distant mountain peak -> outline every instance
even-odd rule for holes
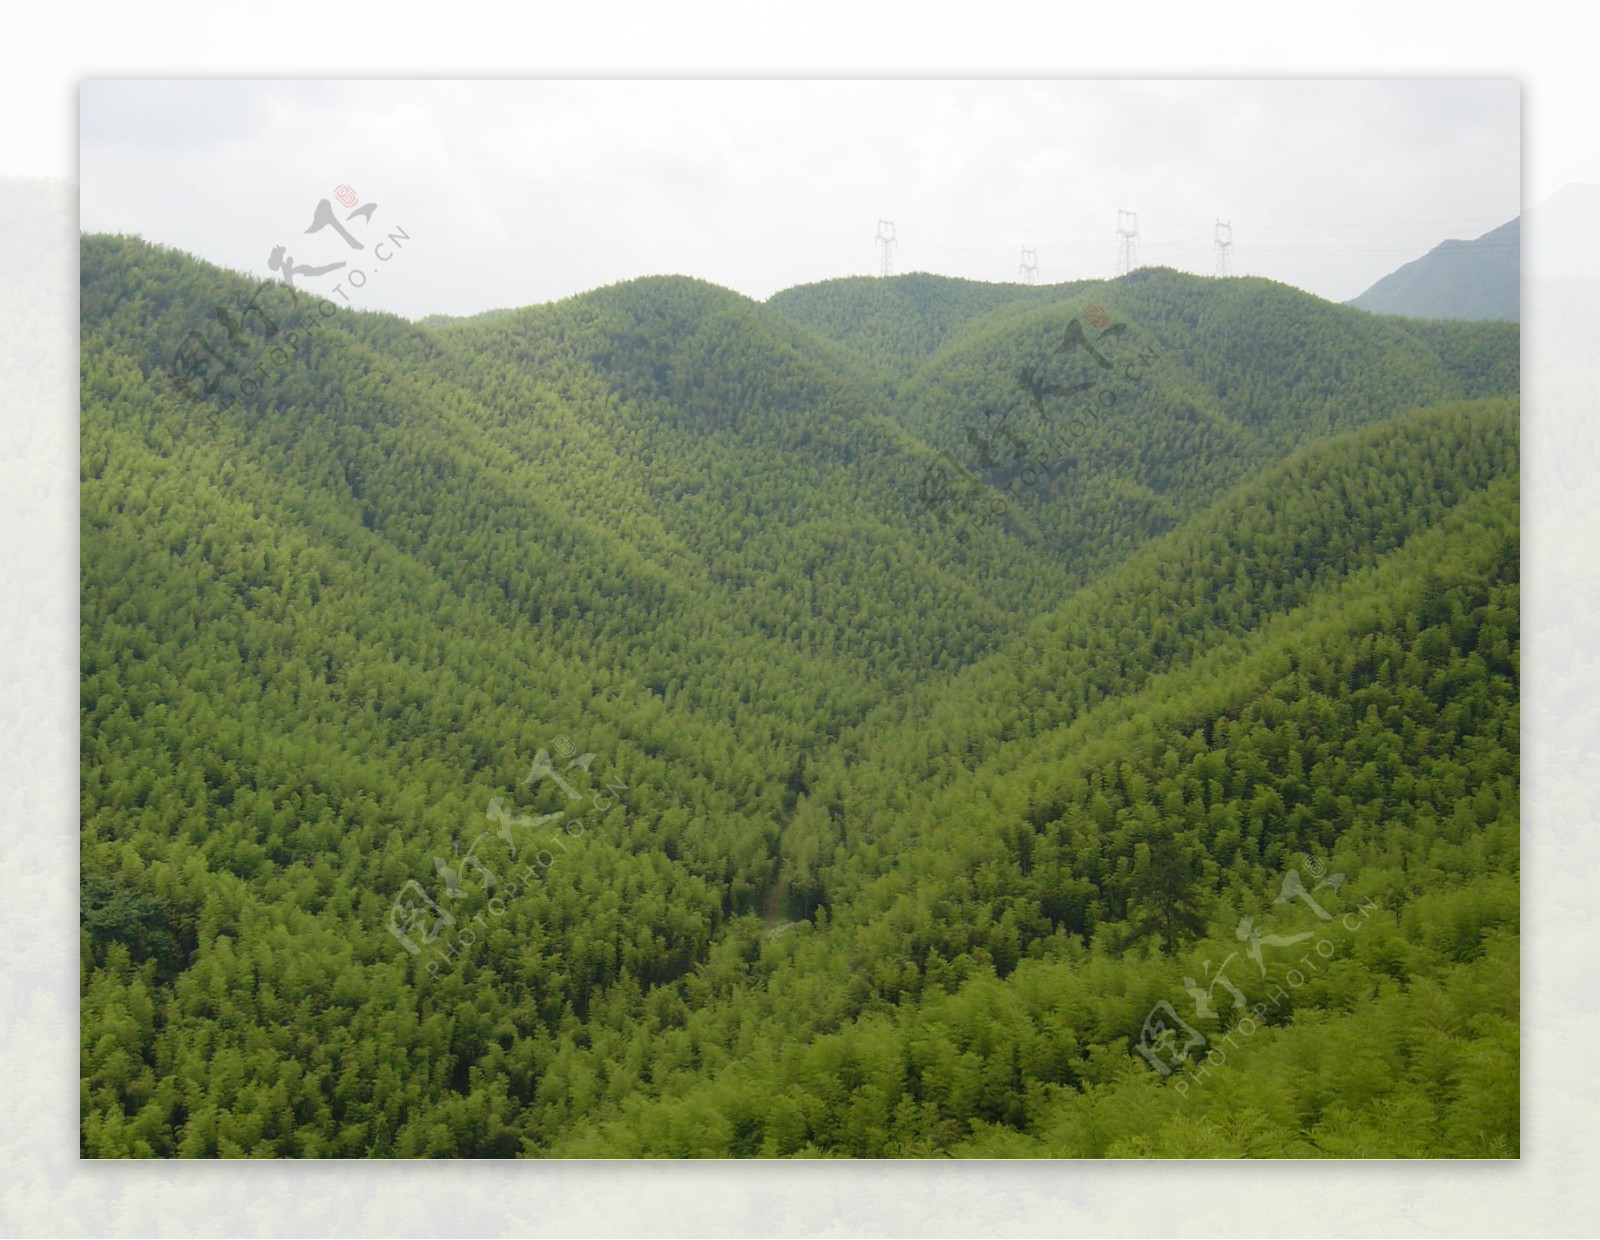
[[[1423,256],[1386,275],[1348,304],[1371,312],[1434,319],[1487,319],[1517,321],[1520,317],[1521,227],[1520,215],[1473,240],[1447,239]]]

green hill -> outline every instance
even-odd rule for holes
[[[910,277],[907,294],[874,290],[897,279],[836,281],[781,293],[771,304],[807,307],[800,321],[836,326],[872,322],[880,309],[909,333],[929,317],[920,307],[946,285],[960,326],[897,387],[890,415],[922,442],[949,452],[971,474],[1007,492],[1003,519],[973,522],[972,535],[990,556],[993,542],[1021,541],[1082,584],[1152,537],[1166,532],[1244,479],[1300,445],[1410,409],[1453,399],[1517,392],[1518,332],[1505,326],[1440,325],[1385,319],[1334,306],[1286,285],[1258,279],[1212,281],[1149,267],[1121,280],[1032,289]],[[1061,352],[1067,336],[1089,305],[1107,316],[1109,344]],[[852,326],[830,337],[887,366],[893,364]],[[1035,396],[1087,383],[1090,388],[1074,396]]]
[[[785,289],[769,298],[767,305],[827,338],[836,340],[897,378],[909,377],[934,353],[979,318],[997,312],[1016,313],[1071,298],[1083,288],[1082,284],[1035,287],[990,284],[923,273],[915,273],[892,278],[848,277]]]
[[[1505,1154],[1516,1146],[1516,1003],[1516,326],[1382,320],[1262,281],[1208,281],[1157,269],[1114,283],[1035,289],[905,277],[791,289],[765,305],[681,276],[632,281],[541,307],[418,324],[344,310],[130,239],[90,235],[82,246],[82,1151],[86,1156],[1043,1153]],[[1238,1082],[1186,1098],[1134,1051],[1150,1005],[1221,956],[1241,915],[1265,920],[1296,852],[1312,853],[1384,910],[1261,1035]],[[1301,1067],[1423,1014],[1442,1042],[1409,1040],[1332,1084]],[[1138,1120],[1182,1106],[1183,1125],[1159,1138]],[[1437,1123],[1385,1123],[1424,1096]]]
[[[1418,418],[1303,461],[1270,481],[1279,486],[1303,470],[1324,483],[1362,486],[1365,452],[1402,443],[1431,472],[1487,433],[1486,486],[1419,523],[1399,548],[1330,566],[1321,588],[1293,573],[1311,503],[1257,527],[1272,553],[1245,582],[1293,589],[1254,625],[1150,670],[1147,681],[1074,711],[1056,687],[1093,681],[1103,664],[1089,637],[1152,616],[1159,633],[1213,585],[1205,544],[1238,515],[1227,504],[1151,551],[1175,570],[1137,602],[1118,585],[1090,591],[1016,650],[961,678],[918,723],[861,745],[866,772],[844,760],[819,776],[792,829],[785,852],[814,856],[815,893],[832,911],[765,953],[699,1030],[715,1070],[667,1088],[638,1090],[557,1153],[1118,1156],[1507,1156],[1517,1145],[1515,477],[1505,473],[1510,410],[1478,407]],[[1235,966],[1208,1022],[1189,1009],[1184,983],[1241,954],[1235,926],[1244,915],[1301,933],[1319,922],[1274,910],[1291,871],[1309,893],[1319,875],[1339,874],[1324,936],[1302,950]],[[1165,999],[1199,1027],[1222,1056],[1163,1076],[1126,1057],[1148,1014]],[[1425,992],[1436,1034],[1419,1038],[1413,1005]],[[1018,726],[1043,714],[1033,703],[1049,703],[1049,730]]]

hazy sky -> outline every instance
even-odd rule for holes
[[[352,271],[351,303],[414,316],[541,302],[648,273],[692,274],[760,299],[792,284],[879,270],[878,219],[895,222],[894,270],[1016,281],[1023,246],[1035,248],[1041,282],[1115,275],[1119,207],[1138,212],[1138,259],[1208,274],[1215,269],[1214,223],[1232,222],[1234,272],[1274,277],[1341,301],[1448,237],[1476,237],[1519,213],[1519,90],[1515,81],[512,81],[85,81],[80,98],[82,228],[133,233],[266,278],[276,245],[303,266],[348,262],[340,271],[296,282],[323,294]],[[323,198],[356,241],[405,232],[381,265],[327,228],[305,235]],[[351,221],[334,196],[341,185],[374,210]]]

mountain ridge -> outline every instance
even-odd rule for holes
[[[1348,304],[1377,314],[1396,314],[1414,318],[1517,321],[1520,317],[1521,221],[1520,216],[1472,240],[1445,240],[1424,255],[1380,279]]]
[[[787,298],[817,325],[691,277],[646,277],[543,306],[430,325],[328,306],[138,241],[81,239],[82,1137],[85,1157],[656,1155],[1503,1155],[1516,1148],[1515,894],[1517,326],[1382,319],[1278,286],[1153,270],[1091,289],[842,281]],[[1241,915],[1291,928],[1271,893],[1298,851],[1311,851],[1387,910],[1261,1031],[1250,1060],[1187,1100],[1138,1053],[1141,1020],[1225,952]],[[1318,1067],[1417,1013],[1410,987],[1435,996],[1428,1043],[1398,1038],[1344,1077]],[[197,331],[235,370],[175,365]],[[1158,1141],[1140,1125],[1195,1117]]]

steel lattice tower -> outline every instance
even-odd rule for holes
[[[894,222],[880,219],[878,223],[878,230],[876,241],[881,251],[881,275],[887,277],[893,274],[892,250],[897,244]]]
[[[1214,242],[1217,248],[1217,257],[1216,274],[1220,277],[1231,276],[1231,223],[1217,220],[1214,232]]]
[[[1038,272],[1037,249],[1030,247],[1024,247],[1021,251],[1021,261],[1019,269],[1019,273],[1025,283],[1030,284],[1036,283]]]
[[[1118,275],[1126,275],[1138,266],[1137,254],[1138,218],[1136,213],[1119,209],[1118,214],[1119,259]]]

